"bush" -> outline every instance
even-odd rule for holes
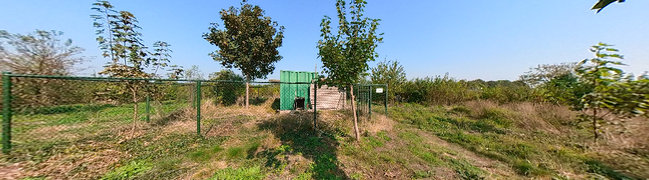
[[[505,80],[497,81],[488,81],[476,80],[472,81],[456,80],[447,76],[438,76],[433,78],[418,78],[404,83],[401,88],[397,89],[395,101],[400,102],[417,103],[431,105],[449,105],[474,100],[490,100],[501,103],[528,101],[538,101],[542,99],[538,92],[521,81],[515,81],[513,82]]]

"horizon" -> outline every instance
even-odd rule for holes
[[[567,62],[574,62],[593,57],[589,47],[599,42],[613,44],[625,56],[623,69],[637,76],[649,70],[649,34],[649,19],[627,17],[649,17],[649,13],[641,7],[649,7],[648,1],[631,1],[620,4],[614,4],[597,14],[589,9],[595,1],[575,1],[567,2],[556,0],[551,2],[524,2],[512,1],[490,2],[436,2],[422,1],[405,3],[378,1],[367,2],[366,17],[382,19],[378,31],[384,33],[384,40],[377,49],[380,56],[370,67],[383,60],[397,60],[404,67],[408,79],[442,76],[446,74],[455,79],[510,80],[518,80],[519,75],[540,64],[557,64]],[[204,75],[224,69],[207,54],[217,49],[201,37],[211,23],[221,23],[218,11],[239,5],[239,1],[195,2],[159,1],[155,3],[135,1],[111,1],[117,10],[131,11],[139,20],[146,46],[158,40],[170,43],[173,51],[171,64],[178,64],[187,69],[196,64]],[[77,74],[85,76],[98,72],[108,60],[101,57],[90,15],[95,13],[90,8],[93,1],[81,2],[75,1],[43,1],[27,0],[6,2],[0,9],[0,21],[4,22],[0,29],[13,33],[27,34],[37,29],[63,31],[63,37],[72,39],[74,45],[86,49],[82,54],[89,61],[78,67],[86,69]],[[313,71],[316,67],[321,68],[322,64],[317,56],[316,42],[320,39],[320,21],[324,15],[335,16],[335,2],[314,1],[305,2],[277,3],[265,1],[247,1],[265,10],[265,14],[286,28],[280,53],[284,58],[277,63],[275,71],[267,79],[279,79],[279,71]]]

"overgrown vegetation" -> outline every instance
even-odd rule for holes
[[[282,44],[284,27],[271,20],[260,7],[242,3],[240,8],[223,9],[220,13],[225,29],[212,26],[203,38],[220,49],[210,55],[226,67],[241,69],[243,77],[228,69],[212,73],[204,84],[150,81],[80,81],[15,77],[14,114],[12,124],[12,152],[0,155],[0,174],[3,178],[44,179],[423,179],[436,178],[461,179],[649,179],[649,125],[649,79],[647,75],[635,76],[621,70],[623,56],[611,45],[600,43],[591,47],[595,57],[575,63],[540,65],[513,81],[458,80],[446,75],[407,80],[404,68],[396,61],[383,61],[372,69],[367,64],[379,56],[374,51],[383,38],[376,32],[380,20],[364,17],[365,0],[337,0],[338,33],[332,33],[331,20],[327,15],[321,22],[322,40],[318,41],[318,55],[324,66],[324,83],[350,90],[350,99],[355,99],[354,83],[387,84],[391,106],[387,115],[379,105],[358,116],[354,100],[351,108],[318,112],[300,111],[277,113],[278,84],[250,85],[249,81],[265,77],[274,70],[274,63],[282,58],[277,50]],[[168,79],[203,79],[197,65],[186,71],[171,65],[170,44],[160,41],[154,42],[152,52],[143,42],[138,21],[131,12],[117,10],[107,1],[97,1],[92,9],[98,14],[92,15],[100,50],[109,61],[101,75],[131,78],[162,78],[159,71],[168,71]],[[0,45],[8,44],[12,49],[0,46],[0,69],[23,74],[70,75],[81,59],[76,56],[82,51],[69,40],[62,44],[58,38],[63,33],[37,30],[34,34],[22,35],[0,31]],[[601,0],[593,8],[599,11],[611,3],[624,0]],[[313,117],[318,119],[318,129],[313,129]],[[146,112],[152,117],[139,117]],[[202,95],[207,101],[199,101]]]
[[[16,148],[16,156],[4,156],[0,167],[8,168],[13,161],[23,168],[23,177],[129,179],[175,179],[179,178],[202,179],[270,179],[281,178],[304,179],[356,179],[389,178],[393,179],[446,177],[457,179],[545,178],[563,178],[578,179],[604,177],[615,179],[630,179],[648,176],[646,166],[622,165],[630,157],[649,162],[644,155],[630,152],[641,152],[642,146],[620,148],[610,145],[616,152],[607,154],[587,146],[588,130],[580,128],[570,120],[576,114],[565,107],[546,104],[517,103],[500,105],[485,101],[475,101],[449,106],[428,106],[407,103],[389,108],[390,118],[381,115],[382,110],[376,109],[373,119],[361,118],[359,124],[364,131],[362,140],[357,142],[350,125],[351,111],[321,111],[319,131],[312,130],[312,113],[276,114],[268,110],[272,102],[250,107],[254,114],[245,113],[243,106],[216,106],[209,100],[202,105],[204,111],[204,125],[215,129],[203,131],[201,137],[195,135],[195,122],[187,106],[170,102],[161,107],[172,113],[154,120],[164,122],[139,125],[137,136],[122,136],[124,127],[129,128],[131,106],[103,106],[79,107],[69,112],[64,108],[60,111],[45,110],[16,116],[18,122],[56,121],[38,127],[20,126],[15,137],[32,144],[19,144]],[[60,135],[40,141],[25,141],[33,136],[24,136],[52,126],[58,127]],[[103,123],[90,126],[79,126],[88,122]]]

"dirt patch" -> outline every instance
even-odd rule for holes
[[[0,165],[0,177],[2,177],[2,179],[11,180],[15,180],[23,178],[23,172],[22,174],[24,164],[16,163],[12,164],[6,164]]]

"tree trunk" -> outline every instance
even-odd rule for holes
[[[246,85],[246,95],[245,99],[246,97],[245,103],[245,107],[248,108],[249,106],[249,83],[247,80]]]
[[[132,91],[132,93],[133,97],[132,97],[134,104],[133,123],[132,132],[132,136],[136,135],[135,134],[137,120],[138,114],[138,110],[137,93],[137,88],[133,88]]]
[[[358,123],[357,122],[358,118],[356,110],[355,101],[353,85],[350,85],[351,100],[352,106],[351,106],[354,118],[354,128],[356,140],[359,141],[360,139],[359,131],[358,127]]]
[[[593,111],[593,115],[592,120],[593,120],[592,124],[593,124],[594,142],[596,143],[598,138],[597,125],[597,109],[596,107]]]

